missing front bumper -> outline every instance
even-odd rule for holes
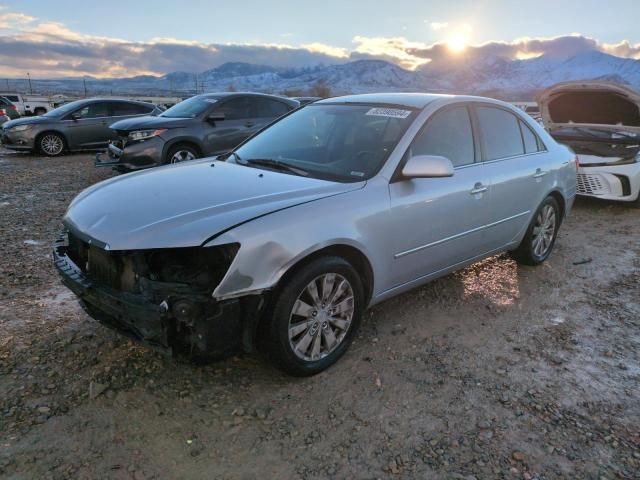
[[[124,292],[93,282],[73,261],[67,254],[68,243],[64,235],[55,244],[53,250],[54,264],[64,284],[77,295],[84,310],[93,318],[106,326],[155,349],[171,353],[175,356],[199,361],[223,358],[240,350],[249,351],[253,350],[255,333],[264,303],[263,296],[250,296],[218,302],[206,295],[186,293],[183,285],[168,284],[160,287],[148,285],[141,293]],[[162,290],[165,298],[161,300],[149,292]]]

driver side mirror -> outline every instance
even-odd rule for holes
[[[207,116],[206,121],[210,122],[215,124],[217,122],[226,120],[225,119],[225,114],[221,112],[214,112]]]
[[[77,121],[81,118],[79,114],[75,112],[71,114],[70,117],[73,121]]]
[[[409,158],[402,170],[402,175],[404,179],[421,178],[433,178],[450,177],[454,175],[454,168],[452,162],[447,158],[442,156],[428,155],[418,155]]]

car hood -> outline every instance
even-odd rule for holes
[[[144,116],[121,120],[114,123],[109,127],[113,129],[123,131],[129,131],[145,129],[173,128],[177,128],[186,126],[194,121],[194,119],[186,118],[173,118],[157,116]]]
[[[187,247],[202,245],[212,237],[237,225],[273,212],[330,196],[362,188],[366,182],[350,183],[336,183],[205,159],[180,165],[174,165],[123,175],[97,184],[80,193],[71,203],[64,218],[65,226],[87,240],[111,250],[124,250]]]
[[[31,117],[24,117],[12,120],[3,124],[3,128],[8,129],[20,125],[25,125],[42,124],[52,121],[48,118],[43,116],[35,116]]]
[[[577,81],[565,82],[554,85],[541,92],[537,99],[543,124],[551,132],[558,128],[582,126],[583,127],[592,127],[610,131],[623,130],[640,133],[640,93],[616,83],[597,81]]]

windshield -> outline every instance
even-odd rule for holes
[[[43,116],[56,118],[61,117],[76,110],[76,109],[80,108],[85,105],[86,101],[84,100],[72,101],[74,102],[67,103],[44,114]]]
[[[308,172],[309,176],[343,182],[355,182],[369,179],[378,172],[414,118],[414,111],[407,108],[389,108],[370,105],[316,104],[305,107],[282,119],[238,148],[230,160],[251,165],[252,160],[273,160]],[[252,164],[260,168],[259,162]]]
[[[160,117],[177,118],[194,118],[202,113],[218,101],[215,97],[203,96],[194,96],[179,103],[168,109],[159,115]]]

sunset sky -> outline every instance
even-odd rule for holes
[[[145,74],[159,75],[173,71],[202,71],[231,60],[285,67],[294,67],[344,62],[362,58],[381,58],[413,70],[431,61],[441,61],[472,52],[522,59],[543,55],[570,55],[586,50],[598,50],[624,57],[640,58],[640,33],[637,28],[640,6],[639,0],[617,0],[615,6],[603,1],[541,0],[526,2],[504,0],[426,2],[422,0],[398,0],[390,2],[324,0],[320,2],[268,1],[221,2],[203,1],[127,1],[113,0],[108,2],[15,0],[0,2],[0,77],[24,77],[28,70],[35,77],[93,76],[112,77]]]

